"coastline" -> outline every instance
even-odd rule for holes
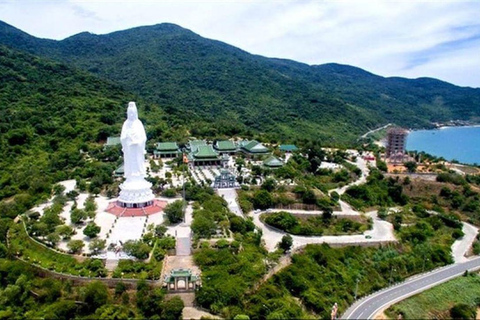
[[[432,129],[426,129],[410,131],[406,145],[407,151],[422,151],[438,157],[442,157],[448,161],[460,163],[467,165],[474,166],[480,164],[480,146],[478,143],[478,138],[480,135],[480,124],[476,124],[465,126],[445,126]]]

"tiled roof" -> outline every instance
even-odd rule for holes
[[[257,141],[253,140],[244,144],[242,147],[246,150],[253,153],[263,153],[268,152],[268,149],[260,143]]]
[[[283,162],[281,161],[277,158],[273,156],[271,156],[263,162],[264,165],[270,167],[278,167],[283,166]]]
[[[208,143],[204,140],[191,140],[189,143],[189,148],[192,152],[196,152],[199,146],[206,146],[207,144]]]
[[[217,152],[215,151],[211,145],[201,145],[197,147],[197,152],[194,152],[194,157],[197,158],[217,158],[218,156]]]
[[[113,146],[121,144],[120,137],[109,137],[108,136],[107,141],[105,145],[108,146]]]
[[[156,144],[156,150],[161,151],[174,151],[178,150],[178,146],[176,142],[161,142]]]
[[[299,150],[297,149],[299,148],[294,145],[280,145],[279,148],[281,151],[285,151],[290,152],[295,151]]]
[[[216,149],[221,150],[235,150],[236,148],[236,146],[234,142],[230,140],[226,140],[222,141],[217,141],[216,144]]]

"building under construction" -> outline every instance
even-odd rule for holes
[[[387,131],[387,137],[386,156],[387,160],[391,162],[403,162],[405,156],[406,138],[407,140],[408,131],[404,129],[398,127],[394,127]]]

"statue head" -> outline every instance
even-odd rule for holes
[[[127,119],[132,121],[138,119],[138,113],[137,108],[135,102],[129,102],[127,110]]]

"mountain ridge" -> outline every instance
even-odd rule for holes
[[[120,84],[123,88],[159,105],[167,112],[183,120],[188,125],[193,126],[192,135],[211,136],[251,130],[281,139],[318,138],[329,143],[353,141],[361,133],[370,128],[392,122],[408,127],[429,127],[432,123],[456,119],[477,121],[480,117],[480,89],[460,87],[432,78],[409,79],[398,77],[382,77],[357,67],[334,63],[311,65],[286,59],[270,58],[252,54],[220,41],[203,38],[192,31],[173,24],[157,24],[152,26],[140,27],[99,35],[83,32],[60,41],[38,39],[20,31],[8,30],[4,25],[0,27],[0,43],[74,66]],[[228,130],[218,124],[227,124]]]

